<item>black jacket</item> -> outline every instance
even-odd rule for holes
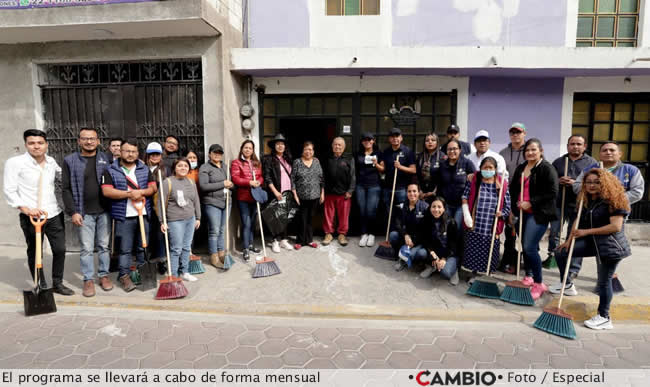
[[[429,207],[428,203],[423,200],[418,200],[413,210],[409,210],[408,200],[394,207],[394,224],[394,230],[397,231],[402,239],[405,235],[409,235],[415,245],[422,244],[424,235],[422,231],[424,227],[422,226],[426,216],[429,212],[428,207]]]
[[[533,213],[536,223],[542,224],[557,220],[556,205],[556,200],[559,182],[556,170],[550,163],[542,159],[541,162],[531,169],[530,180],[530,201]],[[528,162],[524,162],[516,168],[514,175],[510,181],[510,187],[511,203],[518,203],[520,196],[521,175]]]
[[[348,191],[351,195],[354,191],[356,182],[355,162],[352,158],[344,154],[339,157],[335,157],[334,155],[330,155],[323,166],[323,170],[325,185],[325,194],[343,195]]]
[[[439,258],[459,257],[458,251],[459,241],[458,229],[455,221],[453,217],[448,217],[444,233],[442,230],[442,219],[435,220],[429,210],[421,227],[423,237],[422,241],[428,252],[434,251]]]
[[[584,237],[586,238],[592,238],[594,245],[595,243],[597,257],[601,260],[616,260],[631,256],[631,250],[625,235],[623,227],[620,231],[606,235],[592,235]],[[601,199],[589,203],[588,208],[583,208],[579,225],[580,229],[598,228],[610,224],[610,216],[621,215],[624,217],[628,214],[625,210],[610,209],[609,202]]]
[[[279,161],[275,155],[268,154],[264,156],[262,160],[262,164],[264,183],[272,198],[274,197],[269,187],[272,183],[278,192],[281,188],[281,168],[283,168]],[[292,160],[285,159],[290,167],[292,164]],[[288,173],[290,177],[292,173]]]

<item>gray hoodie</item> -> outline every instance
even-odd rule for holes
[[[211,205],[221,209],[225,208],[224,182],[227,178],[227,167],[223,161],[221,169],[210,161],[201,166],[199,169],[199,184],[201,192],[203,196],[203,203],[206,205]]]

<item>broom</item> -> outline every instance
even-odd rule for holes
[[[396,184],[398,170],[395,168],[394,175],[391,196],[388,221],[385,241],[380,242],[378,247],[375,252],[374,256],[382,259],[395,260],[395,252],[389,240],[390,229],[394,200]],[[399,154],[395,160],[399,160]]]
[[[262,239],[263,256],[263,260],[256,260],[255,270],[252,275],[252,278],[260,278],[280,274],[281,272],[278,266],[273,259],[268,257],[266,251],[266,247],[260,207],[259,203],[256,199],[257,212],[260,230],[261,239]],[[252,173],[254,182],[256,178],[255,172],[253,167]]]
[[[560,244],[562,241],[562,233],[564,221],[564,211],[566,191],[566,186],[563,184],[562,191],[561,210],[559,235]],[[548,269],[555,268],[557,267],[557,263],[555,259],[554,254],[551,254],[547,260],[543,262],[542,267]],[[565,159],[564,173],[564,177],[568,176],[568,155]]]
[[[501,202],[506,179],[502,179],[501,186],[499,190],[498,199],[493,228],[491,237],[487,263],[486,276],[479,279],[474,280],[467,292],[467,294],[483,298],[499,299],[500,295],[496,281],[490,277],[490,269],[497,227],[501,209]]]
[[[35,228],[35,258],[34,281],[34,289],[23,290],[24,302],[24,310],[25,316],[30,316],[57,312],[52,288],[42,288],[39,283],[39,271],[42,276],[42,226],[47,222],[47,213],[44,212],[43,217],[36,220],[30,216],[30,221]]]
[[[523,236],[522,232],[523,216],[523,212],[520,207],[519,214],[519,223],[518,248],[517,263],[516,280],[514,281],[506,282],[506,285],[500,298],[503,301],[515,304],[531,306],[534,305],[534,300],[532,297],[530,290],[530,286],[525,285],[519,280],[520,270],[520,264],[522,248],[521,241]],[[521,175],[520,196],[520,203],[523,202],[523,196],[524,176],[523,171]]]
[[[160,284],[155,297],[157,300],[181,298],[190,294],[180,278],[172,276],[170,259],[169,246],[168,229],[166,229],[164,233],[165,241],[167,265],[167,274],[166,278],[160,280]],[[162,175],[160,170],[158,170],[160,193],[160,204],[162,211],[163,219],[163,223],[166,227],[167,225],[166,213]]]
[[[205,272],[205,269],[202,263],[201,258],[200,256],[195,255],[191,255],[190,258],[188,270],[190,274],[201,274]]]
[[[535,322],[533,326],[536,328],[555,335],[571,339],[576,339],[576,333],[573,321],[574,318],[561,309],[564,295],[565,287],[569,272],[570,263],[572,258],[575,241],[573,237],[570,244],[568,257],[563,275],[562,285],[560,294],[560,298],[557,307],[553,307],[549,306],[544,308],[542,314]],[[580,220],[583,204],[584,195],[580,201],[577,216],[572,229],[577,229]]]
[[[226,228],[225,232],[226,244],[226,248],[223,265],[223,270],[229,270],[233,266],[235,262],[233,258],[230,253],[229,225],[230,215],[230,189],[225,189],[226,199]],[[229,165],[230,164],[226,163],[227,175],[228,180],[230,180],[230,170]]]

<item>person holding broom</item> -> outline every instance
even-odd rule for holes
[[[527,274],[521,282],[525,285],[532,286],[531,291],[532,298],[536,300],[549,288],[543,283],[542,268],[542,262],[539,252],[539,243],[546,231],[550,222],[557,219],[556,210],[556,199],[558,191],[558,177],[555,168],[543,158],[543,148],[541,142],[535,138],[531,138],[524,144],[524,153],[526,162],[519,165],[516,169],[510,189],[511,198],[517,199],[517,207],[523,211],[523,226],[522,245],[526,270]],[[519,202],[520,190],[523,190],[523,202]],[[521,184],[521,177],[522,173],[524,184],[522,188]]]
[[[157,192],[156,183],[150,170],[138,157],[139,152],[136,139],[127,139],[121,144],[121,158],[114,161],[102,176],[101,186],[103,195],[111,200],[111,215],[115,221],[116,238],[119,242],[119,270],[118,279],[124,291],[129,292],[137,288],[130,277],[132,252],[135,247],[137,263],[136,268],[145,264],[145,254],[140,228],[144,227],[144,234],[148,235],[149,222],[148,218],[152,213],[152,207],[150,197]],[[139,213],[133,202],[145,201],[142,211],[143,226],[139,225]]]
[[[385,149],[381,154],[380,162],[384,165],[386,187],[383,188],[382,197],[386,210],[387,215],[390,211],[391,199],[393,186],[388,183],[394,181],[395,172],[398,175],[395,182],[394,203],[401,203],[407,200],[406,189],[407,185],[411,183],[417,171],[414,152],[406,146],[402,144],[403,139],[401,130],[398,128],[392,128],[389,132],[389,140],[390,146]]]
[[[597,284],[599,297],[598,314],[583,323],[586,327],[597,330],[613,328],[609,312],[611,301],[613,297],[612,278],[618,265],[622,259],[631,255],[631,250],[624,232],[624,220],[630,211],[630,205],[624,189],[619,182],[615,175],[601,168],[594,168],[583,175],[582,187],[578,195],[578,201],[583,200],[583,209],[577,228],[572,231],[569,237],[556,251],[556,259],[562,274],[567,264],[568,250],[572,240],[575,239],[573,254],[582,257],[595,256],[598,266],[598,273]],[[568,288],[574,286],[569,275],[566,286]]]
[[[487,155],[480,163],[479,170],[472,175],[466,183],[462,198],[463,221],[465,228],[465,240],[462,266],[474,274],[485,271],[491,245],[493,251],[490,266],[490,273],[496,269],[499,258],[499,236],[503,231],[505,224],[505,219],[510,213],[510,195],[502,195],[500,204],[501,212],[497,214],[499,191],[503,183],[505,192],[507,188],[507,180],[502,176],[497,176],[497,159]],[[494,243],[492,243],[493,226],[495,221],[495,215],[498,219]]]
[[[205,214],[208,220],[208,247],[210,255],[210,263],[217,268],[224,268],[225,256],[225,247],[224,238],[225,228],[229,226],[226,223],[226,199],[224,189],[231,189],[234,185],[227,177],[227,167],[223,159],[224,151],[222,146],[218,144],[212,144],[209,149],[209,161],[201,166],[199,170],[199,184],[203,197],[203,201]]]
[[[178,157],[172,165],[173,175],[164,180],[160,188],[166,200],[158,202],[160,228],[163,233],[169,232],[171,273],[173,277],[177,275],[185,281],[198,281],[196,277],[189,273],[189,260],[194,231],[200,227],[201,209],[199,195],[194,181],[187,176],[190,170],[190,162],[184,157]],[[161,206],[165,206],[166,224],[163,220]]]
[[[23,134],[26,152],[8,159],[4,167],[4,185],[3,190],[8,205],[18,210],[20,226],[24,234],[27,247],[27,259],[32,278],[34,278],[36,254],[36,233],[35,228],[30,221],[30,217],[35,218],[47,217],[47,221],[43,227],[43,234],[47,237],[52,249],[53,258],[52,267],[53,292],[63,295],[73,295],[74,291],[63,284],[63,277],[66,251],[64,217],[57,193],[57,184],[60,188],[61,169],[55,160],[47,154],[48,146],[47,135],[44,131],[36,129],[28,129]],[[48,288],[42,269],[38,273],[40,289]]]
[[[259,253],[262,251],[253,246],[253,237],[254,221],[256,214],[256,202],[251,193],[251,188],[260,187],[264,182],[262,171],[261,164],[255,153],[255,146],[252,140],[245,140],[241,146],[237,159],[232,161],[231,166],[231,175],[233,183],[237,186],[236,196],[239,208],[242,227],[242,240],[243,258],[246,262],[250,259],[250,252]]]

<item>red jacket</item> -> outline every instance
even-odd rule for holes
[[[253,178],[252,172],[253,168],[252,163],[241,159],[231,161],[231,173],[232,181],[237,188],[236,193],[236,199],[240,201],[249,202],[254,202],[254,199],[251,194],[250,182]],[[264,181],[263,179],[261,165],[255,169],[255,177],[262,185]]]

